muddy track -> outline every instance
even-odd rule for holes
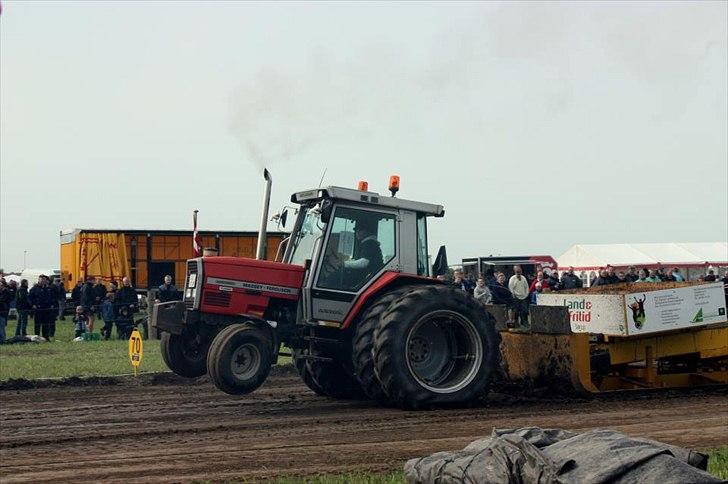
[[[120,380],[111,385],[64,386],[0,391],[0,479],[1,483],[63,481],[135,481],[176,482],[198,479],[221,480],[235,478],[262,479],[276,476],[357,471],[385,471],[400,468],[406,459],[435,451],[457,449],[477,438],[488,435],[493,427],[506,428],[533,425],[581,430],[606,426],[634,436],[644,436],[675,444],[694,447],[728,444],[728,389],[622,395],[588,400],[569,399],[537,400],[494,394],[484,407],[413,412],[379,408],[371,403],[336,401],[316,396],[301,384],[296,376],[283,371],[273,376],[261,390],[244,398],[222,394],[207,383],[182,383],[170,378],[141,381]]]

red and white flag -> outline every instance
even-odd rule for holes
[[[196,258],[201,256],[202,254],[201,240],[198,232],[197,225],[197,216],[198,210],[194,210],[193,215],[193,235],[192,239],[193,245],[193,257]]]

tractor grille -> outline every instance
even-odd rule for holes
[[[207,305],[223,307],[229,307],[230,305],[232,293],[230,292],[220,292],[206,291],[204,294],[203,302]]]
[[[187,261],[187,277],[185,283],[185,294],[188,288],[187,286],[191,274],[198,274],[198,266],[197,261]],[[195,299],[194,295],[196,292],[195,288],[192,288],[192,297],[185,297],[184,300],[185,307],[190,310],[194,309]],[[197,281],[196,286],[200,284],[201,281]]]

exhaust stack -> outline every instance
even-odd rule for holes
[[[266,185],[264,193],[263,205],[261,223],[258,235],[258,238],[256,254],[256,259],[263,260],[266,258],[267,248],[267,226],[271,191],[272,181],[272,177],[270,173],[267,169],[264,169],[264,178],[266,181]]]

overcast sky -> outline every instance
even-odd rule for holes
[[[574,243],[725,241],[728,236],[728,59],[728,7],[726,2],[572,3],[380,3],[90,2],[3,2],[0,20],[0,268],[20,270],[27,249],[29,267],[59,268],[59,231],[63,228],[191,228],[191,210],[199,209],[200,229],[257,230],[260,210],[262,165],[274,173],[273,209],[286,204],[291,192],[317,186],[325,168],[325,183],[353,187],[359,179],[369,180],[370,189],[385,192],[389,174],[401,175],[401,197],[444,204],[447,217],[431,222],[431,251],[446,243],[451,264],[463,257],[493,254],[561,254]]]

